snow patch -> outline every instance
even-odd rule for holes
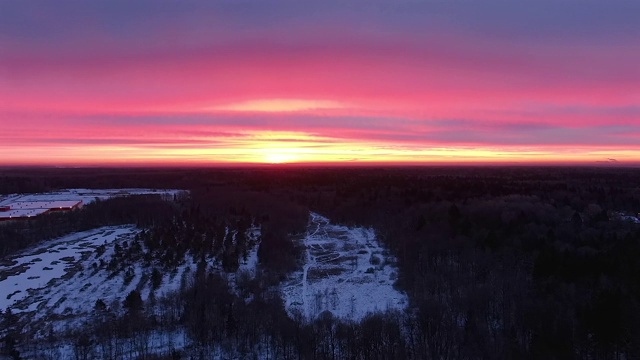
[[[407,296],[393,288],[398,271],[395,265],[395,258],[378,243],[373,229],[358,227],[351,228],[344,226],[331,224],[329,219],[315,213],[311,213],[306,236],[302,239],[305,250],[305,263],[300,271],[293,273],[289,280],[282,284],[281,291],[288,313],[293,316],[300,315],[307,320],[312,320],[325,311],[329,311],[336,317],[354,320],[360,320],[368,313],[393,309],[404,309],[408,303]]]

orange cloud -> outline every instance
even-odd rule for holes
[[[323,100],[289,99],[260,99],[258,100],[249,100],[206,108],[204,110],[218,111],[245,112],[290,112],[309,111],[323,109],[339,109],[345,107],[340,103],[335,101]]]

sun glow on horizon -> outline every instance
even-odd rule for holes
[[[412,144],[374,139],[350,138],[340,134],[323,132],[256,130],[258,131],[230,131],[228,136],[218,134],[196,133],[179,141],[173,140],[178,146],[167,147],[162,137],[146,143],[125,142],[110,144],[86,144],[81,147],[53,147],[45,145],[32,146],[30,154],[41,154],[36,158],[18,149],[0,145],[0,152],[17,164],[37,164],[42,163],[63,164],[95,164],[97,159],[102,159],[101,164],[301,164],[418,164],[469,164],[486,162],[495,164],[578,163],[630,165],[639,164],[640,152],[622,147],[603,146],[598,148],[569,146],[491,146],[479,144],[462,144],[454,147],[443,144],[433,144],[426,146],[421,143]],[[104,159],[106,153],[113,155],[112,159]]]
[[[266,163],[275,164],[282,164],[296,162],[299,158],[294,154],[278,152],[272,152],[265,154],[264,159]]]
[[[30,145],[28,151],[8,144],[0,144],[0,153],[4,155],[4,165],[46,165],[75,166],[94,165],[155,166],[178,165],[199,166],[274,165],[281,164],[289,166],[322,165],[358,166],[372,164],[410,165],[469,164],[575,164],[617,166],[640,166],[640,151],[622,146],[528,145],[497,146],[490,144],[454,144],[393,141],[319,129],[311,131],[250,130],[226,129],[219,133],[206,131],[209,127],[203,127],[203,131],[190,133],[181,137],[174,131],[165,130],[138,142],[135,132],[124,138],[115,138],[112,143],[88,140],[80,146],[69,146],[47,143]]]

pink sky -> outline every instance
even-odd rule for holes
[[[482,6],[459,2],[299,2],[231,3],[225,2],[137,3],[134,8],[129,2],[28,1],[0,4],[0,165],[33,164],[58,165],[144,164],[224,164],[288,162],[313,163],[572,163],[597,164],[614,158],[619,164],[640,165],[640,52],[639,5],[629,2],[553,2],[545,0],[527,3],[488,1]]]

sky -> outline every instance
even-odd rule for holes
[[[640,1],[548,0],[462,0],[184,1],[141,0],[135,1],[0,0],[0,165],[222,165],[286,163],[323,164],[640,164]]]

